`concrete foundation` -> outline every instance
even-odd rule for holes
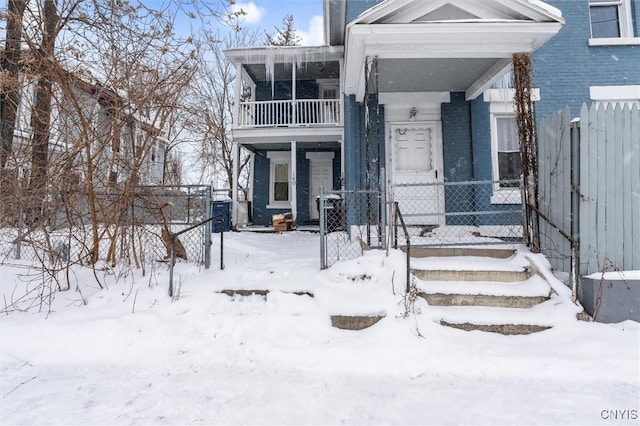
[[[586,312],[597,322],[610,323],[615,323],[627,320],[632,320],[640,322],[640,280],[611,280],[580,277],[579,298]]]

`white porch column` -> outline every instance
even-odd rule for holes
[[[235,96],[233,120],[233,127],[237,127],[240,122],[240,103],[242,88],[242,66],[241,62],[236,64],[235,89]]]
[[[292,94],[291,98],[292,104],[292,116],[293,124],[297,124],[299,120],[297,116],[296,96],[297,86],[297,68],[295,63],[292,63]]]
[[[232,147],[232,225],[234,228],[237,226],[238,204],[238,190],[239,168],[239,147],[237,142],[233,140]]]
[[[296,148],[296,141],[291,141],[291,157],[290,162],[291,166],[290,169],[291,191],[291,210],[294,222],[297,218],[297,185]]]

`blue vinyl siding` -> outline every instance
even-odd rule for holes
[[[252,206],[253,208],[253,219],[255,225],[270,225],[273,215],[292,211],[289,209],[275,209],[267,208],[269,201],[270,160],[267,157],[267,150],[255,150],[254,175],[254,193]],[[309,162],[306,158],[306,152],[325,152],[329,151],[334,152],[333,167],[333,189],[339,189],[340,175],[341,171],[340,160],[340,149],[302,149],[298,148],[296,152],[297,166],[297,220],[300,225],[310,218],[309,209]]]
[[[460,182],[473,180],[473,155],[472,132],[470,110],[470,102],[466,101],[464,93],[451,93],[451,102],[442,104],[441,108],[442,124],[444,170],[445,182]],[[474,205],[473,198],[466,197],[459,187],[445,187],[445,211],[450,212],[457,212],[466,211]],[[448,220],[449,224],[463,224],[466,219],[453,217]]]
[[[555,37],[533,54],[532,60],[534,72],[533,80],[535,87],[540,88],[541,100],[536,103],[536,116],[541,119],[568,105],[572,111],[579,111],[582,103],[590,101],[589,86],[640,85],[640,45],[620,46],[589,46],[590,30],[590,22],[588,0],[573,1],[561,0],[548,0],[546,1],[561,10],[566,21],[565,25]],[[640,37],[640,0],[631,0],[634,22],[635,37]]]
[[[382,2],[384,0],[347,0],[346,7],[346,21],[347,23],[355,19],[359,15],[377,4]]]

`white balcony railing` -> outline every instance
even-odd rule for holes
[[[259,101],[241,102],[236,126],[240,128],[261,127],[286,127],[337,126],[341,125],[341,104],[339,99],[315,99],[313,100],[299,100]]]

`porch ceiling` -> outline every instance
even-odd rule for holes
[[[366,77],[364,64],[377,57],[378,63],[379,91],[411,92],[420,91],[465,91],[468,99],[476,98],[509,68],[514,53],[532,53],[559,32],[564,22],[560,11],[539,0],[396,0],[382,2],[369,9],[347,25],[345,44],[345,94],[355,94],[358,102],[364,98]]]
[[[465,91],[468,99],[474,99],[509,68],[513,53],[531,53],[558,32],[561,27],[560,23],[536,23],[522,21],[518,22],[453,22],[398,24],[373,24],[352,26],[348,35],[345,69],[345,94],[355,94],[359,102],[363,99],[365,91],[364,63],[371,58],[378,58],[380,91]]]
[[[296,69],[296,76],[298,80],[333,79],[338,79],[340,75],[340,63],[336,61],[328,62],[304,62]],[[265,64],[247,64],[243,66],[250,78],[255,82],[260,82],[271,81],[267,76],[267,68]],[[292,80],[292,68],[293,64],[289,63],[275,63],[273,70],[274,80],[279,81],[281,80],[288,81]]]
[[[407,59],[379,59],[378,64],[378,92],[409,92],[438,91],[464,91],[477,81],[500,60],[495,58],[477,58],[472,61],[460,58],[411,58]]]
[[[344,48],[340,46],[261,46],[263,47],[229,49],[224,52],[229,61],[236,65],[242,65],[247,74],[254,82],[272,81],[268,74],[273,76],[275,80],[292,80],[292,66],[296,65],[297,79],[340,78],[340,64],[344,55]]]

